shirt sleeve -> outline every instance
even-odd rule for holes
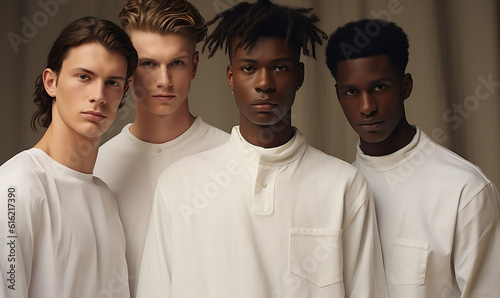
[[[358,174],[357,179],[353,184],[347,194],[347,200],[359,201],[363,202],[361,206],[354,210],[354,214],[349,220],[343,230],[344,278],[344,282],[346,297],[357,297],[384,298],[388,297],[388,293],[383,263],[380,243],[372,195],[368,188],[364,179]]]
[[[456,281],[462,293],[462,298],[471,297],[497,297],[500,291],[500,200],[498,192],[493,184],[491,183],[485,187],[458,213],[455,236],[453,259]]]
[[[1,175],[0,190],[0,236],[2,245],[0,247],[0,268],[2,280],[0,283],[0,296],[8,298],[14,298],[28,297],[29,291],[32,267],[36,229],[41,223],[41,218],[39,207],[36,203],[36,198],[39,194],[30,186],[25,183],[21,184],[17,184],[11,179]]]
[[[141,298],[172,297],[171,280],[171,269],[170,265],[171,255],[171,225],[170,214],[168,210],[161,186],[158,183],[153,203],[150,220],[149,224],[139,273],[137,289],[137,298]]]

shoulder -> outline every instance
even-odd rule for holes
[[[101,178],[94,175],[93,178],[92,183],[93,187],[94,187],[104,194],[114,196],[114,195],[111,189],[110,188]]]
[[[305,153],[304,157],[307,163],[311,164],[318,171],[322,172],[326,172],[330,174],[353,177],[358,174],[358,170],[352,165],[334,156],[327,154],[309,145]]]
[[[21,182],[24,180],[28,181],[37,176],[43,171],[39,166],[36,158],[29,149],[19,153],[4,163],[0,168],[0,177],[2,182],[9,181],[17,181]]]
[[[167,176],[169,179],[175,177],[174,179],[180,178],[184,175],[188,175],[192,177],[196,176],[211,170],[212,169],[216,169],[225,163],[229,162],[229,157],[230,153],[226,145],[222,145],[214,148],[199,152],[182,158],[174,162],[165,169],[161,175],[160,178]]]
[[[359,170],[352,165],[336,157],[327,154],[313,147],[308,146],[304,158],[304,163],[303,167],[306,169],[307,177],[307,185],[313,185],[318,193],[324,193],[327,200],[335,200],[335,198],[342,198],[343,209],[346,217],[346,223],[350,222],[357,212],[366,205],[372,196],[366,179]]]
[[[424,148],[423,146],[420,158],[414,160],[413,168],[417,169],[421,167],[424,170],[419,170],[419,179],[426,182],[428,188],[440,192],[445,196],[459,198],[460,210],[466,206],[492,184],[491,180],[486,176],[478,166],[469,161],[450,150],[438,144],[430,139]]]
[[[122,131],[107,141],[99,147],[99,154],[109,154],[109,152],[116,152],[116,150],[120,150],[120,149],[124,148],[124,143],[126,139],[127,130],[128,130],[131,124],[127,124],[122,130]]]
[[[446,174],[450,179],[456,181],[456,182],[461,181],[464,183],[478,183],[485,185],[491,182],[478,166],[469,161],[452,151],[432,141],[429,142],[426,155],[435,157],[433,160],[434,164],[430,165],[435,169],[436,173]]]
[[[14,191],[18,194],[17,196],[22,199],[18,200],[19,204],[32,204],[30,202],[38,202],[45,197],[45,188],[47,184],[47,173],[36,158],[29,149],[18,154],[9,160],[0,167],[0,192]]]
[[[121,132],[103,144],[99,148],[94,170],[94,174],[100,177],[105,176],[106,182],[109,177],[106,176],[113,176],[117,173],[120,173],[121,167],[125,166],[125,161],[137,160],[141,155],[141,151],[137,150],[128,139],[126,130],[131,124],[127,124]]]
[[[360,171],[352,165],[336,157],[327,154],[309,145],[301,162],[301,165],[304,179],[308,180],[310,185],[317,185],[318,189],[322,189],[330,194],[335,193],[358,202],[353,205],[362,204],[367,199],[369,191],[367,181]]]
[[[223,143],[229,140],[230,136],[230,134],[216,127],[209,124],[202,119],[198,116],[197,119],[200,122],[198,127],[202,137],[205,139],[211,140],[216,143]]]

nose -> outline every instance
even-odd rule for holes
[[[262,69],[258,72],[255,83],[255,89],[260,92],[270,92],[274,91],[275,87],[274,80],[272,74],[272,70]]]
[[[156,82],[157,87],[161,88],[163,87],[172,86],[172,83],[168,68],[167,67],[166,65],[161,65],[158,70],[159,71]]]
[[[104,93],[105,87],[105,82],[99,80],[95,82],[95,84],[93,86],[93,93],[90,100],[91,103],[97,103],[98,105],[102,105],[106,103],[105,92]]]
[[[360,105],[361,114],[365,116],[373,115],[377,110],[377,105],[375,100],[372,95],[366,92],[364,92],[361,97],[361,107]]]

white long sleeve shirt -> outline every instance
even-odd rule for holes
[[[33,148],[19,153],[0,167],[0,272],[0,296],[8,298],[25,298],[29,297],[44,298],[66,297],[77,298],[112,297],[129,298],[124,234],[115,198],[107,186],[99,179],[90,174],[77,172],[58,163],[41,150]]]
[[[292,140],[280,147],[267,149],[254,146],[246,142],[235,127],[228,143],[222,147],[188,157],[172,165],[160,176],[151,216],[139,278],[137,297],[202,297],[206,298],[307,297],[386,297],[386,288],[372,199],[364,178],[351,165],[308,146],[304,136],[297,130]]]
[[[365,155],[358,145],[357,158],[355,164],[365,176],[373,191],[390,297],[419,298],[466,298],[483,298],[500,297],[500,205],[498,193],[494,186],[477,167],[450,151],[435,143],[417,127],[417,132],[412,141],[405,147],[390,155],[374,157]]]
[[[100,147],[94,173],[98,177],[102,179],[109,186],[116,196],[125,233],[126,241],[126,254],[129,271],[129,278],[131,298],[135,297],[137,278],[155,190],[158,178],[163,170],[172,163],[186,156],[216,147],[228,141],[229,134],[205,123],[199,115],[188,130],[174,140],[160,144],[155,144],[142,141],[136,138],[130,131],[131,124],[126,125],[119,134]]]

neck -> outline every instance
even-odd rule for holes
[[[89,174],[92,174],[97,156],[100,139],[98,138],[90,138],[74,133],[66,133],[62,130],[59,130],[51,124],[39,142],[34,147],[42,150],[54,160],[63,165],[76,171]]]
[[[362,150],[366,155],[373,156],[382,156],[391,154],[399,150],[409,144],[412,140],[417,130],[409,124],[404,116],[403,116],[398,124],[390,135],[384,140],[380,142],[374,143],[369,143],[360,138],[360,146]]]
[[[283,118],[281,121],[273,125],[257,125],[249,121],[245,121],[244,119],[248,119],[244,115],[240,115],[240,132],[245,140],[253,145],[265,148],[272,148],[280,146],[286,143],[293,138],[295,132],[288,117]]]
[[[196,118],[189,112],[187,100],[185,100],[182,106],[176,111],[167,115],[156,115],[147,110],[139,104],[136,104],[136,111],[135,120],[130,128],[130,132],[138,139],[145,142],[157,144],[168,142],[177,138],[190,128]]]

